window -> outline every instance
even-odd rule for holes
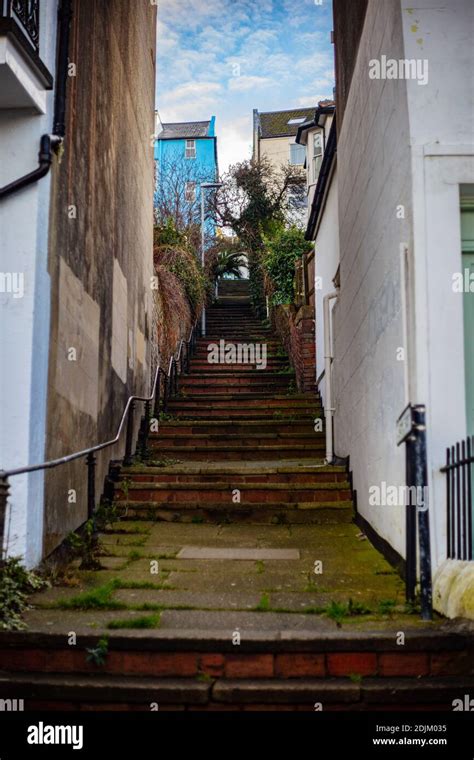
[[[185,187],[185,200],[188,202],[194,202],[196,198],[196,183],[193,181],[187,181]]]
[[[300,145],[293,142],[290,146],[290,165],[303,165],[305,160],[305,146]]]
[[[312,170],[312,181],[316,182],[318,177],[322,161],[322,135],[320,131],[314,135],[313,140],[313,147]]]
[[[297,125],[301,124],[305,121],[305,117],[299,117],[297,118],[292,118],[287,122],[289,126],[290,125]]]
[[[195,159],[196,157],[196,141],[193,139],[188,139],[186,140],[185,149],[185,158],[188,159]]]

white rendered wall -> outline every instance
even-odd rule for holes
[[[12,293],[0,293],[0,341],[2,348],[2,368],[0,375],[0,468],[7,469],[43,461],[44,455],[45,421],[48,360],[50,291],[47,265],[50,176],[4,200],[0,205],[0,271],[24,274],[24,297],[15,299]],[[24,110],[0,111],[0,185],[4,185],[37,168],[40,136],[52,130],[53,92],[47,92],[47,113],[42,115]],[[9,555],[23,556],[28,566],[34,566],[41,558],[43,527],[43,474],[12,478],[6,529],[6,544]],[[41,3],[40,32],[40,54],[45,65],[53,74],[55,67],[57,2]]]
[[[315,300],[316,320],[315,329],[316,351],[316,377],[318,378],[324,370],[325,366],[323,296],[335,290],[333,280],[339,264],[339,229],[338,206],[338,186],[337,173],[335,172],[331,181],[315,243]],[[319,384],[319,390],[322,396],[323,406],[325,406],[326,392],[325,376]],[[335,302],[331,300],[329,309],[333,310]]]
[[[334,308],[335,346],[334,383],[336,413],[335,418],[335,450],[339,456],[349,455],[360,514],[403,556],[405,552],[405,511],[403,506],[370,506],[369,489],[383,483],[398,486],[405,484],[404,451],[396,446],[396,421],[405,404],[405,368],[398,349],[404,348],[400,268],[400,244],[410,239],[410,161],[406,83],[398,80],[369,80],[369,61],[382,53],[398,59],[403,54],[400,6],[398,2],[373,2],[369,4],[338,145],[339,224],[340,228],[340,296]],[[397,208],[404,205],[404,219],[397,218]]]
[[[437,568],[446,556],[446,509],[445,476],[439,472],[445,461],[445,448],[464,438],[466,432],[463,323],[463,294],[452,292],[452,275],[461,270],[461,247],[459,186],[474,182],[474,55],[472,41],[474,22],[474,6],[471,0],[418,0],[415,11],[403,0],[402,9],[405,57],[428,60],[428,85],[420,86],[414,81],[407,82],[413,179],[415,312],[416,336],[416,361],[410,364],[410,393],[414,401],[427,404],[430,501],[433,565]],[[448,115],[445,109],[447,101],[450,105]]]

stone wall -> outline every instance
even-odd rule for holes
[[[149,392],[153,303],[151,280],[153,273],[153,155],[156,7],[147,0],[110,0],[106,3],[93,0],[74,2],[69,60],[77,65],[77,75],[69,78],[67,100],[67,129],[64,152],[53,173],[49,255],[49,271],[52,287],[48,396],[47,458],[58,457],[114,437],[127,397],[133,393],[143,394]],[[46,480],[46,503],[44,549],[46,554],[56,547],[66,534],[86,520],[86,468],[82,460],[50,472]],[[109,460],[123,454],[123,444],[100,453],[97,469],[97,491],[100,495]]]

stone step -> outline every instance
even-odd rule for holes
[[[293,408],[272,406],[261,409],[255,406],[237,406],[233,400],[232,406],[225,404],[218,406],[219,397],[214,396],[215,403],[198,404],[194,398],[191,404],[169,403],[168,413],[179,416],[182,420],[195,420],[199,419],[212,420],[217,419],[221,421],[239,421],[246,420],[259,421],[270,419],[286,420],[315,418],[322,418],[322,409]]]
[[[141,501],[149,501],[159,504],[167,503],[198,502],[204,504],[227,501],[230,505],[233,501],[235,490],[228,482],[188,482],[162,483],[154,481],[139,481],[134,479],[128,484],[126,496],[119,481],[115,492],[116,500],[122,501],[126,498],[128,502]],[[348,502],[351,496],[349,482],[322,482],[298,484],[290,483],[247,483],[243,482],[239,484],[239,505],[284,503],[290,506],[297,503]]]
[[[353,522],[353,507],[351,501],[304,502],[289,504],[285,502],[242,503],[224,502],[204,502],[200,500],[192,502],[165,502],[129,500],[122,502],[118,499],[117,504],[127,505],[121,519],[125,521],[142,520],[146,521],[150,520],[177,523],[212,523],[216,524],[237,523],[248,523],[252,525],[335,525]]]
[[[25,699],[25,710],[98,709],[149,709],[152,702],[163,708],[174,705],[200,709],[264,707],[270,710],[272,705],[314,711],[316,702],[324,709],[379,710],[416,708],[453,710],[453,702],[474,691],[474,650],[470,630],[433,631],[407,630],[404,651],[396,647],[396,632],[322,630],[317,636],[312,630],[265,631],[239,630],[241,637],[239,646],[233,645],[234,623],[225,628],[224,621],[237,613],[212,613],[221,621],[221,627],[211,631],[154,631],[110,632],[107,653],[101,666],[87,661],[87,650],[97,646],[98,636],[79,633],[76,647],[66,647],[64,636],[52,633],[20,632],[0,634],[0,688],[3,699]]]

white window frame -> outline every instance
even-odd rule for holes
[[[186,139],[185,144],[185,158],[188,159],[195,159],[196,157],[196,140],[194,139]]]
[[[317,180],[321,166],[323,153],[323,137],[322,132],[316,132],[313,136],[313,147],[312,158],[311,165],[312,181],[314,184]]]

